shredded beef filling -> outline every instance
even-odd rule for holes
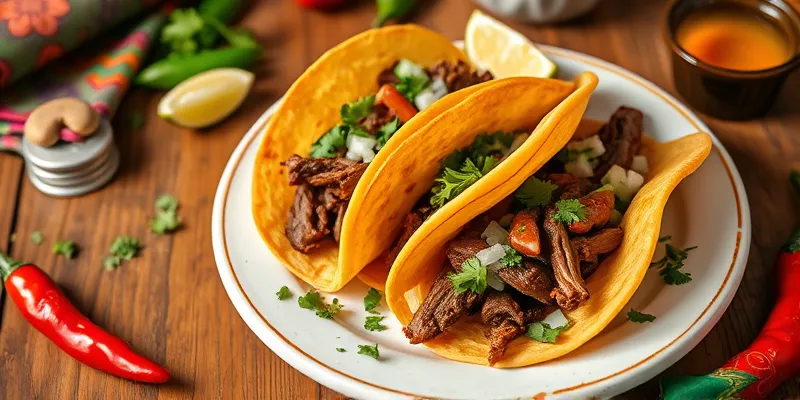
[[[613,165],[618,165],[623,168],[629,169],[634,157],[639,151],[641,147],[641,140],[643,132],[643,115],[641,111],[623,106],[618,109],[612,116],[608,124],[599,132],[600,138],[606,148],[606,152],[600,156],[598,164],[594,171],[594,179],[600,180]]]
[[[385,125],[395,119],[396,115],[393,111],[384,105],[380,104],[373,105],[372,111],[365,119],[361,121],[361,125],[370,133],[374,136]]]
[[[509,343],[524,331],[524,315],[517,303],[510,294],[492,291],[486,296],[481,312],[481,317],[484,324],[490,327],[490,331],[486,332],[486,336],[490,343],[490,349],[487,357],[490,365],[495,364],[502,356]]]
[[[290,184],[298,186],[292,206],[289,211],[285,229],[285,233],[293,248],[304,253],[319,247],[322,241],[331,236],[338,242],[340,235],[344,213],[358,181],[366,168],[367,164],[340,158],[304,158],[293,154],[283,165],[287,167]]]
[[[424,211],[414,210],[406,216],[403,222],[402,230],[396,241],[389,251],[385,261],[388,268],[390,268],[396,259],[402,249],[417,229],[421,226],[425,219]]]
[[[429,73],[433,79],[440,78],[444,81],[449,93],[474,85],[488,81],[493,79],[492,75],[487,71],[480,73],[471,71],[470,66],[463,61],[459,60],[455,65],[445,61],[440,62],[429,69]]]
[[[557,287],[552,290],[551,295],[556,301],[560,308],[568,311],[576,308],[590,296],[581,274],[580,263],[568,237],[567,231],[563,225],[552,218],[556,208],[551,204],[546,211],[544,223],[544,229],[549,239],[551,250],[551,260]]]
[[[517,267],[509,267],[503,268],[498,271],[498,275],[503,281],[522,293],[546,304],[552,304],[553,301],[550,294],[554,288],[553,281],[549,272],[542,266],[534,262],[525,260],[521,266]]]
[[[596,262],[599,256],[611,252],[621,245],[623,237],[623,231],[619,228],[607,228],[586,236],[578,237],[572,240],[572,244],[580,260],[586,262]]]

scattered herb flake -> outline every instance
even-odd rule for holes
[[[53,245],[52,250],[54,255],[61,255],[67,259],[72,259],[79,248],[70,240],[65,241],[56,241]]]
[[[655,321],[656,317],[650,314],[642,313],[632,308],[631,308],[627,315],[628,320],[632,322],[639,323],[650,322]]]
[[[386,317],[382,316],[367,316],[365,321],[364,328],[370,331],[383,331],[389,328],[386,326],[381,324],[382,320]]]
[[[526,207],[529,208],[533,208],[549,204],[552,194],[558,187],[558,186],[547,181],[540,180],[535,177],[530,177],[518,188],[515,194],[516,199]]]
[[[290,298],[292,295],[290,291],[287,286],[282,286],[276,294],[279,300],[284,300]]]
[[[486,280],[487,268],[476,258],[474,257],[467,260],[462,264],[461,272],[448,274],[448,278],[455,289],[455,293],[458,295],[470,290],[477,294],[481,294],[485,291],[487,284]]]
[[[516,250],[512,247],[509,247],[506,251],[505,255],[499,260],[500,264],[505,267],[517,267],[522,265],[523,259],[521,254]]]
[[[661,243],[671,240],[671,236],[669,235],[665,236],[663,236],[658,239],[658,242]]]
[[[155,202],[155,206],[158,211],[166,212],[167,211],[177,211],[179,204],[178,200],[173,196],[169,194],[165,194],[160,196]]]
[[[373,345],[375,346],[365,345],[358,345],[359,350],[357,354],[362,354],[373,358],[377,360],[378,360],[380,355],[379,352],[378,348],[378,344]]]
[[[298,298],[298,303],[300,307],[305,309],[314,310],[317,316],[326,319],[333,319],[333,316],[340,311],[344,307],[339,302],[337,298],[334,298],[332,304],[329,305],[325,304],[324,299],[317,291],[312,288],[305,295]]]
[[[162,195],[155,201],[155,207],[157,212],[155,217],[149,221],[149,225],[153,233],[160,235],[177,230],[181,225],[181,218],[177,215],[177,211],[179,204],[177,200],[171,195]]]
[[[43,234],[39,231],[35,231],[31,233],[31,240],[34,244],[38,245],[42,243],[44,239]]]
[[[110,253],[125,260],[130,260],[135,257],[139,249],[143,247],[137,239],[129,236],[118,236],[112,244],[110,248]]]
[[[347,351],[346,349],[342,348],[336,348],[336,351],[342,353]]]
[[[367,312],[374,314],[379,314],[375,309],[380,304],[381,296],[380,292],[374,288],[370,288],[367,294],[364,298],[364,307]]]
[[[659,274],[668,285],[680,285],[688,283],[692,280],[690,273],[686,273],[681,270],[684,266],[684,262],[688,256],[688,252],[697,248],[696,246],[680,249],[666,242],[665,248],[666,252],[664,257],[657,261],[651,263],[650,266],[659,269]],[[671,237],[666,236],[659,239],[659,242],[665,242],[669,241]]]
[[[103,262],[104,268],[107,270],[112,270],[118,267],[122,262],[122,258],[118,256],[113,255],[109,255],[109,256],[104,257]]]
[[[552,215],[552,218],[557,221],[564,224],[569,224],[582,221],[586,219],[585,212],[585,206],[577,199],[566,199],[557,201],[555,204],[557,212]]]
[[[561,333],[569,328],[569,323],[559,327],[553,328],[547,323],[543,322],[534,322],[529,325],[526,334],[530,338],[536,341],[547,343],[555,343],[557,338]]]

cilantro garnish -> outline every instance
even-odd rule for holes
[[[555,343],[557,338],[561,333],[569,328],[569,322],[562,326],[553,328],[548,323],[542,322],[534,322],[529,325],[526,334],[530,338],[536,341],[547,343]]]
[[[346,352],[346,349],[342,348],[336,348],[336,351],[341,353]]]
[[[569,224],[585,220],[585,206],[577,199],[558,200],[555,204],[557,212],[552,215],[552,218],[557,221],[564,224]]]
[[[382,320],[386,317],[382,316],[367,316],[365,321],[364,328],[370,331],[383,331],[389,328],[381,324]]]
[[[340,114],[343,122],[348,125],[356,125],[370,114],[374,105],[375,99],[375,95],[363,97],[350,103],[343,105],[340,110]]]
[[[458,169],[468,157],[477,165],[481,163],[481,159],[503,151],[509,148],[517,133],[506,133],[501,131],[492,134],[484,133],[477,136],[471,145],[463,149],[452,152],[443,162],[444,166],[453,169]]]
[[[337,125],[332,128],[322,136],[312,145],[310,153],[311,157],[316,158],[332,158],[337,156],[337,152],[345,147],[349,127],[342,125]]]
[[[540,180],[535,177],[530,177],[518,188],[515,194],[516,199],[526,207],[529,208],[533,208],[546,205],[550,202],[553,191],[558,188],[558,186],[549,182]]]
[[[179,204],[177,200],[171,195],[162,195],[155,201],[156,216],[148,222],[153,233],[160,235],[177,230],[181,225],[181,218],[177,215],[177,211]]]
[[[378,360],[380,355],[379,352],[378,348],[378,344],[373,345],[375,346],[365,345],[358,345],[359,350],[357,354],[362,354],[373,358],[377,360]]]
[[[659,243],[665,242],[671,240],[671,236],[669,235],[661,237],[658,240]]]
[[[371,287],[367,294],[364,298],[364,309],[368,312],[374,314],[379,314],[375,309],[379,304],[381,299],[381,295],[380,292]]]
[[[560,150],[556,157],[561,163],[566,163],[577,160],[580,155],[592,153],[594,149],[590,147],[591,148],[586,148],[578,150],[576,149],[570,149],[564,148]]]
[[[53,245],[52,250],[54,255],[61,255],[67,259],[72,259],[75,254],[78,250],[77,246],[70,239],[65,241],[56,241]]]
[[[435,207],[439,208],[460,194],[473,184],[479,180],[483,175],[480,169],[468,158],[459,170],[445,168],[441,177],[434,180],[437,184],[434,188],[434,194],[431,198],[430,203]]]
[[[287,286],[282,286],[276,294],[279,300],[284,300],[290,298],[292,295],[290,291]]]
[[[376,137],[380,146],[384,146],[395,132],[399,129],[400,123],[399,118],[396,118],[386,124],[377,131]]]
[[[665,244],[666,255],[659,260],[651,263],[649,267],[655,267],[660,270],[659,274],[668,285],[681,285],[690,282],[692,279],[690,273],[686,273],[680,270],[684,266],[684,262],[688,256],[688,252],[697,248],[696,246],[680,249],[675,247],[668,243]],[[671,239],[667,236],[659,239],[659,242],[665,242]]]
[[[43,234],[39,231],[35,231],[31,233],[31,240],[34,244],[38,245],[42,243],[44,239]]]
[[[228,28],[224,23],[208,15],[201,15],[195,8],[175,9],[170,15],[170,22],[162,29],[160,37],[161,42],[168,46],[171,52],[170,57],[191,55],[203,50],[210,49],[215,45],[219,34],[233,47],[257,47],[258,43],[245,31]]]
[[[655,321],[656,317],[650,314],[643,313],[631,308],[627,315],[628,320],[632,322],[639,323],[650,322]]]
[[[509,247],[506,251],[505,255],[499,260],[500,264],[505,267],[517,267],[522,265],[523,260],[522,256],[518,251],[511,247]]]
[[[314,310],[317,316],[326,319],[333,319],[333,316],[340,311],[343,307],[335,297],[330,305],[325,304],[324,299],[317,291],[312,288],[303,296],[299,296],[298,303],[300,307],[305,309]]]
[[[395,89],[399,92],[413,105],[415,99],[429,84],[430,80],[427,76],[419,75],[405,75],[407,76],[398,77],[399,82],[394,85]]]
[[[473,291],[474,293],[481,294],[485,291],[487,284],[486,280],[487,268],[477,258],[473,257],[465,261],[461,267],[461,272],[457,273],[449,273],[448,278],[452,284],[457,295],[459,295],[469,290]]]
[[[142,246],[140,242],[136,239],[128,236],[118,236],[112,244],[109,251],[111,253],[103,259],[105,269],[110,270],[120,266],[123,260],[131,260]]]

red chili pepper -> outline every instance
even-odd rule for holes
[[[376,96],[376,104],[383,104],[394,112],[399,118],[402,123],[405,123],[418,113],[417,109],[399,92],[390,84],[386,84],[381,87]]]
[[[19,308],[28,322],[68,354],[85,365],[127,379],[150,383],[163,383],[171,377],[168,371],[154,362],[136,353],[123,341],[94,324],[74,307],[51,278],[35,265],[20,263],[0,253],[0,273],[9,296]]]
[[[755,340],[748,348],[732,358],[721,367],[707,375],[693,377],[665,378],[662,382],[663,400],[691,398],[715,398],[764,399],[779,385],[786,379],[800,373],[800,289],[800,230],[797,230],[778,258],[776,274],[777,284],[777,301],[760,333]],[[791,180],[796,189],[800,192],[800,173],[792,172]]]

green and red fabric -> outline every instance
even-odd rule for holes
[[[121,99],[141,65],[159,30],[166,20],[166,13],[156,12],[130,28],[112,31],[105,39],[93,41],[37,71],[3,90],[3,95],[0,99],[0,150],[18,151],[20,143],[20,137],[27,115],[39,104],[50,99],[67,96],[81,98],[107,117],[112,117]],[[47,0],[41,10],[49,10],[57,25],[54,31],[47,27],[50,22],[43,23],[31,16],[26,20],[30,22],[27,29],[20,28],[9,16],[10,5],[15,5],[17,14],[25,8],[12,1],[0,1],[0,65],[0,70],[4,68],[13,72],[5,75],[0,72],[0,84],[16,79],[20,72],[36,68],[59,56],[70,46],[83,42],[75,35],[92,35],[102,30],[99,26],[117,23],[123,16],[116,13],[129,15],[156,1]],[[61,139],[75,142],[80,137],[64,128]],[[83,21],[84,27],[76,26],[74,21]],[[51,36],[44,36],[37,26]],[[39,0],[24,0],[35,4]],[[66,14],[59,18],[64,9]],[[109,12],[115,16],[106,16]]]

